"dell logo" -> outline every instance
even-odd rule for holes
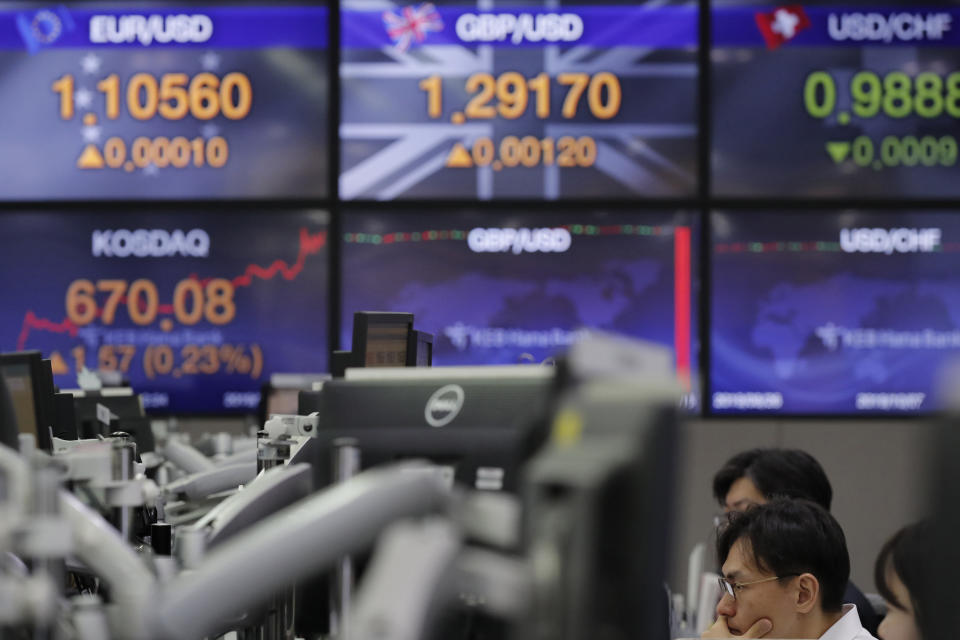
[[[455,384],[451,384],[440,388],[431,395],[425,407],[425,420],[431,427],[441,427],[445,426],[454,420],[462,409],[465,395],[461,386]]]

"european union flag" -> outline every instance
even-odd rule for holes
[[[74,21],[65,7],[61,6],[53,9],[43,9],[32,12],[19,13],[16,19],[17,27],[29,53],[34,54],[44,47],[52,44],[66,31],[73,31],[75,27]]]

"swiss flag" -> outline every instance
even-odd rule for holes
[[[798,5],[790,5],[777,8],[768,13],[761,12],[755,13],[755,20],[766,42],[768,49],[773,50],[791,40],[798,34],[811,26],[810,20],[802,6]]]

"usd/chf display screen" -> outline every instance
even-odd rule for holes
[[[960,10],[957,2],[825,2],[783,3],[715,0],[712,4],[712,177],[715,196],[948,198],[960,195],[957,123],[960,116]]]
[[[887,213],[864,211],[803,212],[761,211],[713,213],[713,285],[711,307],[711,407],[714,412],[815,414],[914,413],[944,408],[939,379],[960,353],[960,287],[956,286],[960,257],[960,217],[957,212],[932,213],[918,212]]]

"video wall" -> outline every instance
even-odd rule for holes
[[[341,344],[350,344],[352,312],[359,309],[403,309],[414,313],[417,328],[434,334],[434,365],[507,364],[548,360],[581,338],[586,327],[644,338],[674,350],[677,375],[688,392],[697,378],[696,263],[694,250],[699,239],[695,216],[685,212],[616,213],[601,211],[570,211],[532,214],[518,211],[437,211],[426,214],[399,215],[395,212],[350,211],[343,216]]]
[[[329,195],[329,137],[328,8],[321,6],[263,4],[199,7],[196,3],[97,2],[64,4],[0,2],[0,95],[8,97],[0,106],[5,151],[0,157],[0,199],[18,201],[144,199],[322,198]]]
[[[328,214],[324,211],[279,211],[267,209],[213,213],[194,208],[171,212],[136,207],[120,211],[89,213],[59,209],[6,212],[0,219],[0,269],[4,302],[0,317],[3,350],[37,349],[52,360],[55,383],[62,388],[74,388],[80,368],[118,370],[143,397],[145,409],[182,413],[256,410],[261,384],[274,372],[327,370],[328,366]]]
[[[960,6],[957,2],[825,2],[821,0],[783,6],[731,0],[712,0],[711,88],[710,108],[713,137],[711,146],[712,196],[761,196],[773,198],[863,197],[890,198],[957,198],[960,188],[954,179],[958,159],[957,126],[960,111]]]
[[[915,412],[945,404],[952,390],[941,388],[941,376],[960,353],[960,289],[957,285],[960,217],[953,212],[844,210],[831,213],[816,211],[726,211],[713,213],[711,328],[711,359],[712,407],[715,412],[771,411],[793,413]]]
[[[960,353],[960,290],[951,257],[960,248],[957,120],[960,114],[960,1],[771,3],[742,0],[569,2],[565,0],[307,1],[148,1],[0,2],[0,95],[9,97],[0,106],[0,350],[40,349],[53,363],[58,385],[72,388],[82,367],[119,370],[142,393],[148,410],[160,413],[252,412],[271,373],[326,373],[332,349],[349,348],[353,311],[413,311],[418,329],[433,333],[435,365],[546,362],[593,328],[614,331],[668,347],[689,408],[707,415],[830,415],[926,413],[943,406],[950,395],[941,374]]]
[[[497,199],[510,198],[552,199],[683,197],[697,194],[697,6],[690,2],[551,3],[539,2],[484,3],[468,2],[397,3],[396,10],[384,10],[382,2],[343,1],[340,8],[341,50],[340,196],[344,199],[386,200],[437,198]]]

